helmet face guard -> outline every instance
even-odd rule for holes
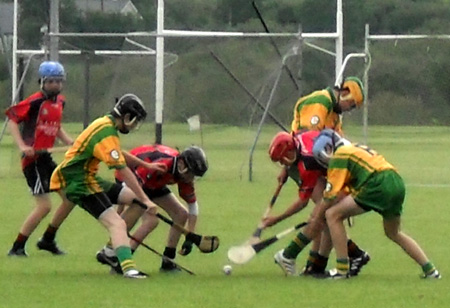
[[[112,112],[113,116],[122,120],[122,126],[119,131],[124,134],[128,134],[130,131],[139,129],[146,117],[147,113],[144,106],[142,101],[136,95],[132,94],[126,94],[120,98],[119,98]]]
[[[205,152],[201,148],[197,146],[190,146],[183,151],[178,157],[182,158],[186,166],[183,170],[178,170],[179,174],[184,174],[187,172],[191,172],[194,176],[198,176],[200,177],[204,175],[208,169],[208,164]]]

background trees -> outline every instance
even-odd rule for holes
[[[372,61],[370,80],[371,122],[389,124],[450,124],[449,104],[450,62],[447,51],[450,46],[450,42],[434,40],[421,41],[373,43],[371,47]],[[221,92],[228,76],[218,73],[217,62],[204,60],[209,57],[209,49],[217,50],[230,63],[237,63],[233,69],[255,92],[266,82],[270,72],[279,64],[274,49],[258,43],[241,40],[211,40],[168,39],[166,45],[167,50],[178,55],[179,73],[174,70],[168,72],[169,85],[180,88],[168,90],[174,109],[189,108],[177,105],[190,91],[191,100],[221,101],[221,106],[233,106],[233,101],[245,95],[235,88],[232,97],[217,98],[216,93]],[[344,0],[344,38],[345,52],[362,52],[364,45],[364,24],[369,23],[371,34],[447,34],[450,27],[450,2],[446,0],[388,0],[374,1]],[[172,29],[243,31],[264,31],[249,0],[166,0],[166,13],[165,28]],[[256,3],[271,31],[297,31],[300,23],[304,32],[331,32],[335,30],[336,2],[327,0],[257,0]],[[73,0],[61,0],[61,32],[107,32],[152,31],[156,29],[156,1],[133,0],[143,18],[95,12],[83,13],[77,9]],[[48,23],[48,0],[21,0],[20,37],[20,48],[37,49],[43,43],[40,31],[41,26]],[[302,84],[302,94],[333,83],[333,60],[322,56],[305,47],[301,76],[297,76]],[[72,47],[85,50],[123,48],[123,39],[63,39],[61,44],[66,48]],[[4,97],[8,97],[9,75],[7,67],[6,55],[0,55],[0,91],[5,92]],[[211,111],[210,121],[227,122],[220,110],[216,112]],[[203,76],[207,84],[192,83],[193,76],[203,74],[202,70],[213,74]],[[288,51],[293,42],[277,41],[283,52]],[[293,105],[297,94],[292,92],[290,98],[281,98]],[[73,66],[74,75],[82,77],[82,68]],[[314,42],[326,48],[333,48],[332,42]],[[360,65],[351,72],[362,77],[362,70]],[[105,59],[93,59],[93,65],[103,65]],[[193,87],[208,89],[196,96]],[[92,79],[107,82],[103,76],[93,76]],[[101,74],[106,69],[94,69],[94,74]],[[2,106],[7,107],[10,98],[2,101]],[[155,43],[150,40],[143,43],[153,47]],[[76,91],[73,95],[82,97],[82,91]],[[96,97],[101,97],[102,93],[91,93]],[[192,64],[203,62],[197,68]],[[173,115],[174,120],[182,119]],[[230,84],[230,89],[238,87]],[[249,74],[257,71],[259,75]],[[114,75],[118,71],[108,73]]]

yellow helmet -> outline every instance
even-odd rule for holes
[[[341,87],[341,90],[349,90],[350,94],[343,99],[354,99],[357,106],[360,107],[363,103],[365,98],[364,95],[364,90],[363,85],[360,79],[356,77],[346,77]]]

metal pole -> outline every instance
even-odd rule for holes
[[[253,154],[256,147],[257,142],[262,129],[263,123],[264,123],[267,116],[270,105],[274,97],[274,95],[278,87],[278,84],[281,77],[283,71],[284,61],[283,61],[282,65],[279,70],[279,72],[275,81],[268,100],[265,107],[263,115],[259,124],[258,127],[257,133],[253,144],[250,151],[249,166],[249,179],[250,183],[252,181],[253,165]]]
[[[368,74],[370,64],[369,43],[369,39],[370,31],[369,24],[365,24],[365,53],[367,57],[365,64],[366,67],[364,72],[363,81],[364,85],[365,97],[363,109],[363,132],[364,144],[366,144],[367,146],[368,140],[368,107],[369,101],[368,97],[369,91],[369,72]]]
[[[50,0],[50,32],[53,33],[59,33],[59,0]],[[55,61],[59,61],[59,52],[58,54],[59,46],[59,37],[57,36],[51,36],[50,39],[50,60]]]
[[[162,126],[163,118],[164,96],[164,37],[160,36],[157,36],[156,41],[156,68],[155,103],[155,143],[160,144],[162,143]],[[160,35],[164,32],[164,0],[158,0],[157,19],[157,34]]]
[[[17,54],[18,32],[18,13],[19,7],[18,0],[14,0],[14,8],[13,35],[13,39],[12,46],[13,44],[12,61],[12,94],[11,96],[12,100],[12,104],[16,104],[16,99],[17,77]]]
[[[343,56],[343,19],[342,4],[342,0],[337,0],[336,31],[337,35],[336,42],[336,49],[335,70],[335,74],[337,83],[340,84],[341,82],[341,78],[339,78],[339,72],[341,71]]]
[[[90,58],[89,54],[86,54],[85,59],[85,69],[84,76],[85,84],[84,107],[83,128],[85,128],[89,125],[90,121],[89,103],[90,91]]]

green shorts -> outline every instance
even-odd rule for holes
[[[367,211],[373,210],[381,214],[385,218],[390,218],[402,215],[403,204],[405,197],[405,188],[403,180],[397,172],[393,170],[386,170],[373,174],[354,198],[357,204]]]
[[[85,197],[93,194],[98,193],[98,188],[99,186],[103,192],[108,192],[114,184],[113,182],[107,181],[97,176],[95,178],[95,183],[88,184],[81,180],[73,179],[67,183],[67,185],[64,189],[67,197],[70,201],[76,204],[81,204],[81,199]]]

